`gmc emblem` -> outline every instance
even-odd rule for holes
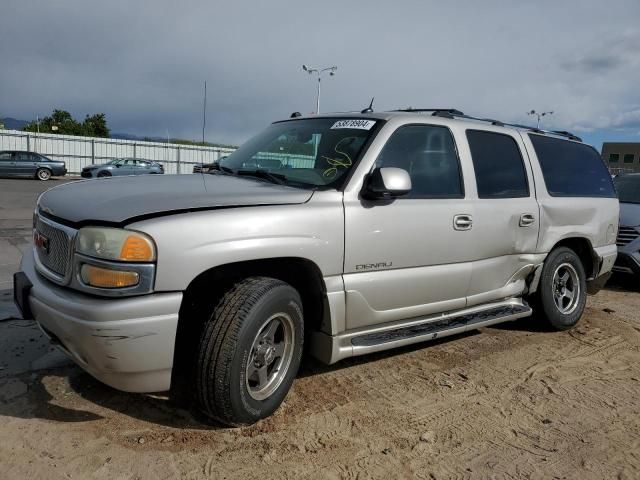
[[[49,240],[48,238],[37,231],[34,231],[33,237],[34,241],[34,245],[38,248],[42,250],[46,253],[49,254]]]

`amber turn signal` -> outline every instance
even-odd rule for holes
[[[137,272],[106,269],[98,267],[92,265],[84,264],[81,269],[81,273],[82,281],[87,285],[100,288],[120,288],[134,286],[139,283],[139,275]]]
[[[120,254],[120,260],[127,261],[154,261],[154,248],[150,241],[146,238],[139,235],[132,234],[127,237],[122,246]]]

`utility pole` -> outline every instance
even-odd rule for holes
[[[208,82],[204,81],[204,92],[203,113],[203,118],[202,139],[202,143],[204,146],[205,140],[206,117],[207,90],[207,83]]]
[[[540,119],[545,116],[554,114],[554,111],[540,112],[541,113],[534,111],[536,110],[532,110],[528,112],[527,111],[527,115],[532,115],[537,117],[537,124],[536,128],[539,129],[540,125]]]
[[[338,67],[334,66],[323,68],[317,68],[311,67],[306,64],[302,66],[303,71],[307,72],[310,75],[317,74],[317,86],[316,109],[316,115],[320,113],[320,106],[321,84],[322,74],[328,71],[330,76],[334,76],[336,71]]]

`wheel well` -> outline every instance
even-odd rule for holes
[[[196,360],[198,342],[207,317],[219,302],[223,295],[239,281],[250,276],[264,276],[279,279],[293,286],[301,295],[305,324],[305,344],[310,337],[309,332],[320,329],[329,312],[325,286],[321,272],[317,265],[309,260],[295,257],[280,258],[264,259],[233,263],[215,267],[200,274],[190,283],[184,294],[180,310],[176,338],[171,386],[172,396],[179,401],[188,401],[185,395],[192,385],[193,365]]]
[[[593,249],[589,240],[581,237],[571,238],[563,239],[554,246],[552,250],[561,247],[567,247],[574,251],[580,259],[586,274],[587,280],[592,279],[595,274],[594,267]]]

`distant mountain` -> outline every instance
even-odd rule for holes
[[[4,124],[4,128],[6,129],[15,130],[22,130],[22,128],[30,122],[22,120],[21,120],[10,117],[8,117],[0,119],[0,123]]]

